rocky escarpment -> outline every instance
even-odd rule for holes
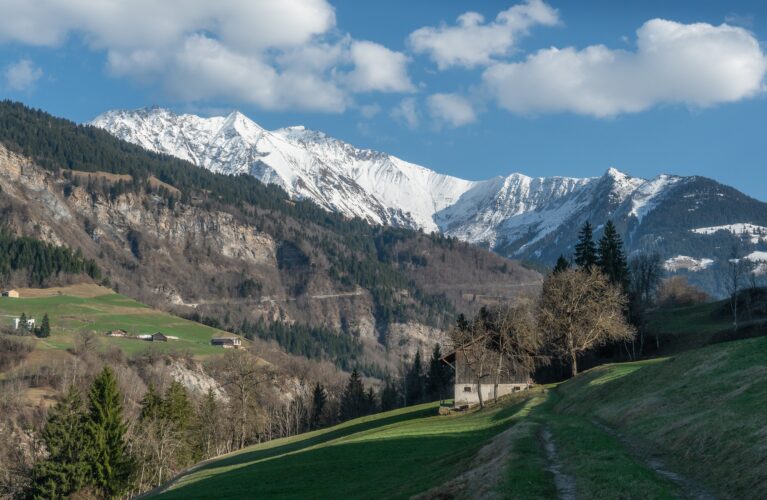
[[[367,363],[395,367],[404,357],[444,341],[444,333],[453,312],[470,310],[482,304],[474,297],[490,291],[498,297],[498,288],[510,283],[539,283],[539,275],[482,249],[447,241],[439,242],[417,233],[382,243],[377,255],[396,273],[408,276],[410,289],[392,289],[388,301],[401,311],[414,310],[397,318],[382,313],[380,291],[339,278],[333,252],[348,252],[337,236],[272,211],[257,212],[259,217],[252,217],[253,209],[226,210],[180,192],[175,197],[149,188],[127,188],[132,180],[100,172],[49,171],[0,145],[0,207],[5,225],[15,232],[77,249],[97,261],[110,285],[139,300],[177,313],[210,319],[236,331],[244,324],[280,322],[328,328],[363,345]],[[431,296],[439,297],[428,310],[418,303]],[[512,298],[517,292],[506,288],[506,298]]]

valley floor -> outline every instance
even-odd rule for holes
[[[157,493],[166,498],[255,497],[336,498],[590,498],[767,498],[767,405],[763,404],[767,395],[767,337],[715,345],[669,358],[602,366],[556,387],[541,387],[472,413],[437,417],[435,404],[422,405],[351,421],[332,428],[260,445],[200,465]]]

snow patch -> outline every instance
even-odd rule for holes
[[[757,225],[749,223],[736,223],[734,224],[691,229],[692,232],[698,234],[709,235],[714,234],[720,231],[726,231],[735,235],[739,235],[745,239],[749,239],[751,243],[756,244],[763,241],[767,242],[767,227]]]
[[[704,270],[710,267],[714,262],[714,260],[707,258],[696,259],[692,257],[681,255],[679,255],[666,260],[663,266],[667,271],[674,272],[681,270],[685,270],[693,272],[696,272]]]

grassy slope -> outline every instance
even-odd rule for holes
[[[180,337],[177,341],[151,343],[146,341],[102,336],[102,342],[119,347],[127,353],[137,352],[150,348],[160,351],[187,351],[196,355],[220,353],[222,349],[210,346],[210,338],[223,332],[213,328],[152,309],[145,305],[105,289],[101,295],[90,297],[68,295],[65,288],[62,295],[30,298],[0,298],[0,320],[10,326],[13,317],[17,317],[23,312],[40,322],[44,313],[49,315],[52,331],[52,336],[37,344],[42,348],[65,349],[72,346],[80,331],[94,331],[101,334],[114,329],[123,329],[132,334],[149,334],[160,331],[168,335]]]
[[[679,472],[708,491],[726,497],[767,497],[767,434],[764,423],[767,419],[767,337],[713,345],[671,358],[602,366],[558,386],[522,395],[484,411],[448,417],[435,416],[435,405],[423,405],[356,420],[325,430],[259,445],[208,463],[185,476],[162,495],[169,498],[223,497],[404,498],[430,489],[456,477],[474,462],[478,450],[502,431],[517,425],[504,476],[496,491],[504,498],[550,498],[556,496],[554,478],[540,439],[544,429],[550,432],[564,473],[573,479],[578,498],[679,498],[687,489],[656,473],[647,463],[649,452],[662,459],[668,469]],[[643,443],[641,447],[627,444],[629,440]]]
[[[251,447],[208,464],[184,477],[162,496],[169,498],[208,498],[214,496],[232,498],[278,497],[309,498],[406,498],[440,484],[454,475],[479,448],[492,437],[525,416],[529,410],[526,395],[489,410],[466,415],[445,417],[436,416],[436,404],[420,405],[355,420],[327,429]]]
[[[666,359],[606,366],[594,369],[562,385],[557,392],[560,398],[553,407],[558,413],[599,420],[625,434],[645,443],[646,447],[662,457],[673,469],[683,472],[722,496],[758,498],[767,497],[767,374],[767,336],[711,346]]]

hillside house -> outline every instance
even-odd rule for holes
[[[31,330],[30,331],[34,329],[36,325],[35,319],[29,319],[26,320],[27,326],[27,330]],[[21,325],[21,318],[15,318],[14,321],[14,329],[18,330]]]
[[[477,385],[477,376],[463,351],[459,349],[452,352],[443,357],[442,361],[455,370],[454,392],[454,406],[458,407],[479,404],[479,395]],[[532,385],[532,381],[528,373],[518,373],[508,366],[508,361],[504,359],[501,364],[500,376],[497,395],[500,397],[518,391],[527,389]],[[482,382],[479,386],[482,396],[482,400],[486,402],[492,400],[495,394],[495,385],[497,369],[497,353],[492,353],[488,355],[486,375],[482,378]]]
[[[4,297],[15,298],[19,298],[20,296],[19,292],[16,290],[4,290],[0,295]]]
[[[157,333],[152,334],[149,340],[153,342],[166,342],[168,341],[168,337],[164,334],[160,332],[155,332]]]
[[[221,337],[217,338],[213,338],[211,341],[211,345],[215,346],[219,346],[225,348],[232,348],[237,349],[241,347],[241,339],[237,337]]]
[[[107,332],[107,336],[114,337],[126,337],[128,334],[128,332],[124,330],[120,329],[118,329]]]

